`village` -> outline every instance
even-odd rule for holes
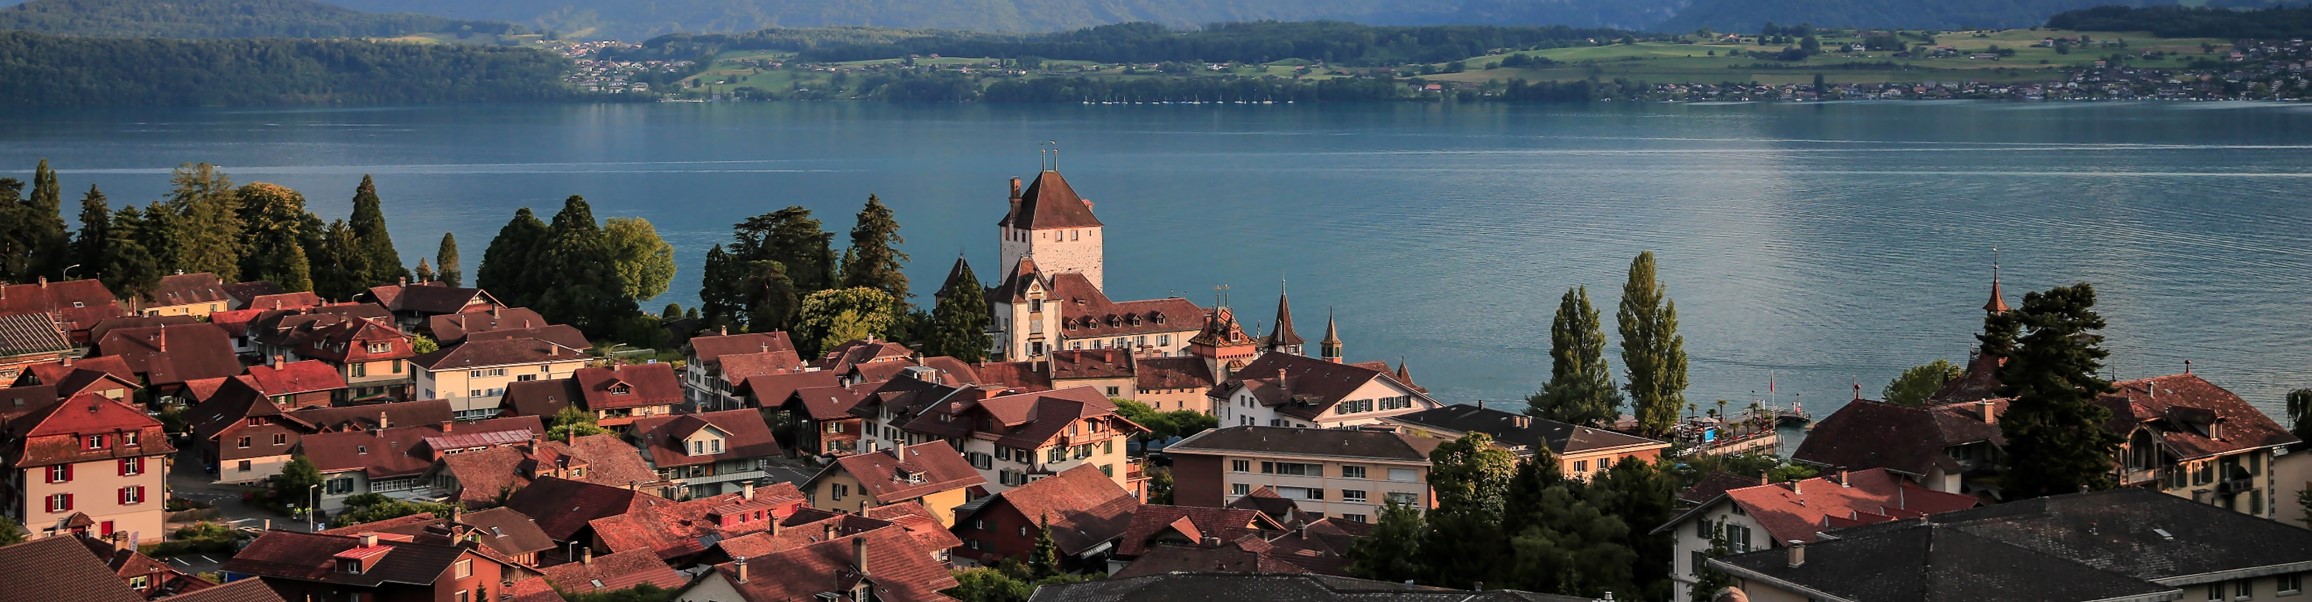
[[[152,294],[122,299],[95,279],[0,285],[0,502],[25,541],[0,548],[1,600],[434,602],[1076,600],[1243,599],[1258,594],[1296,600],[2266,600],[2298,595],[2312,559],[2311,457],[2298,433],[2193,371],[2118,382],[2091,402],[2109,411],[2108,490],[2021,497],[2006,473],[2004,357],[1980,352],[1920,405],[1855,398],[1820,419],[1767,407],[1686,415],[1667,436],[1642,437],[1641,415],[1584,426],[1432,395],[1404,362],[1364,361],[1338,320],[1296,313],[1285,291],[1242,314],[1223,297],[1208,306],[1180,297],[1119,301],[1106,295],[1104,229],[1091,204],[1049,164],[996,204],[1000,277],[983,283],[959,257],[941,288],[985,295],[987,361],[933,355],[871,334],[806,357],[788,333],[715,330],[685,336],[676,362],[604,353],[581,332],[483,290],[418,279],[379,283],[349,301],[200,273],[167,275]],[[1710,467],[1662,502],[1666,518],[1623,534],[1667,545],[1669,591],[1538,592],[1383,577],[1389,516],[1448,507],[1464,494],[1459,456],[1496,453],[1571,483],[1619,479],[1621,466]],[[1774,445],[1777,421],[1814,422],[1794,450]],[[1985,316],[2018,311],[1993,276]],[[982,580],[1023,576],[1000,595]]]

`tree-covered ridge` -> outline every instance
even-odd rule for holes
[[[663,49],[668,57],[704,56],[731,50],[778,50],[798,52],[799,61],[833,62],[899,58],[928,55],[1083,60],[1113,63],[1212,62],[1269,62],[1294,58],[1346,65],[1384,66],[1457,60],[1503,48],[1553,48],[1623,37],[1628,31],[1601,28],[1473,26],[1374,26],[1335,21],[1291,22],[1264,21],[1213,24],[1199,29],[1178,29],[1153,23],[1126,23],[1055,33],[1020,36],[948,31],[883,31],[880,36],[858,29],[806,30],[770,30],[744,35],[666,36],[644,43],[646,49]]]
[[[2137,8],[2121,6],[2105,6],[2057,14],[2048,20],[2047,27],[2070,30],[2111,31],[2148,31],[2160,37],[2204,37],[2230,39],[2247,38],[2275,40],[2299,38],[2312,34],[2312,6],[2296,8],[2277,7],[2260,10],[2236,10],[2223,8],[2166,6]]]
[[[207,38],[372,38],[434,33],[459,34],[503,34],[514,28],[503,22],[463,21],[429,15],[368,13],[311,0],[34,0],[0,10],[0,29],[83,36],[116,37]]]
[[[379,105],[454,102],[507,102],[564,99],[577,94],[560,81],[569,61],[535,49],[334,40],[180,40],[65,37],[23,32],[0,33],[0,107]]]

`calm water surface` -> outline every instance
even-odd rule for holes
[[[1546,378],[1549,319],[1563,290],[1587,285],[1609,319],[1630,256],[1656,250],[1692,356],[1691,401],[1761,397],[1773,373],[1785,404],[1795,397],[1820,413],[1845,402],[1857,381],[1871,397],[1901,368],[1937,358],[1965,360],[1998,247],[2010,295],[2081,280],[2098,285],[2116,372],[2125,379],[2195,369],[2272,411],[2287,389],[2312,385],[2306,302],[2312,286],[2312,107],[2210,104],[1907,104],[1535,107],[1396,105],[1344,107],[917,107],[848,103],[0,114],[0,166],[23,178],[38,158],[51,158],[68,190],[100,184],[117,204],[159,199],[171,166],[199,160],[222,164],[239,181],[269,181],[300,189],[324,218],[344,217],[360,174],[375,174],[398,245],[412,264],[448,230],[457,233],[470,276],[489,239],[518,206],[551,213],[568,194],[587,196],[598,216],[646,216],[677,248],[683,271],[665,301],[693,304],[702,253],[742,217],[797,203],[815,209],[839,232],[871,192],[898,211],[920,302],[959,252],[992,277],[1007,178],[1033,175],[1039,141],[1060,141],[1062,169],[1108,223],[1108,283],[1119,298],[1182,294],[1209,305],[1223,283],[1244,317],[1268,318],[1280,279],[1289,279],[1304,336],[1320,334],[1326,308],[1337,310],[1351,359],[1409,360],[1417,380],[1451,402],[1520,399]]]

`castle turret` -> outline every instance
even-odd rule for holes
[[[1320,348],[1322,359],[1334,363],[1343,363],[1343,343],[1337,334],[1337,324],[1332,311],[1328,309],[1328,318],[1326,330],[1324,337],[1320,342]]]
[[[1280,294],[1275,324],[1270,333],[1263,341],[1263,352],[1278,352],[1296,355],[1303,355],[1304,340],[1294,330],[1288,296],[1280,284]]]
[[[1010,211],[999,223],[1001,261],[1004,266],[1016,265],[1022,258],[1032,256],[1046,275],[1070,272],[1081,273],[1096,286],[1104,289],[1102,223],[1093,215],[1091,202],[1080,197],[1055,169],[1045,169],[1023,188],[1019,178],[1011,179]]]

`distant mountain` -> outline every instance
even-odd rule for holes
[[[375,14],[309,0],[35,0],[0,9],[0,29],[80,36],[200,39],[205,38],[374,38],[436,33],[503,33],[513,26],[502,22],[461,21],[437,16],[413,14]]]

